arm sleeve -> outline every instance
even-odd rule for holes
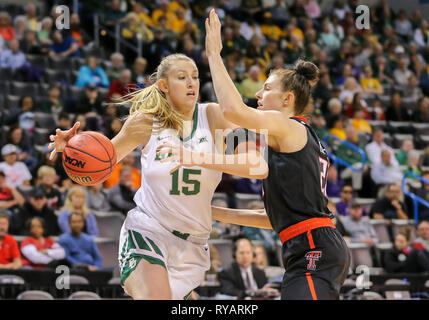
[[[23,246],[21,250],[23,254],[29,260],[34,264],[46,264],[50,263],[53,259],[47,255],[40,252],[37,249],[33,244],[29,244],[24,246]]]
[[[61,212],[58,218],[58,225],[62,233],[68,233],[69,231],[69,215],[67,210],[65,210]]]
[[[86,220],[87,225],[87,229],[88,233],[89,234],[96,237],[100,234],[99,233],[96,219],[93,213],[89,213]]]
[[[71,249],[69,241],[67,241],[67,240],[63,238],[59,240],[59,244],[64,248],[65,252],[66,259],[72,264],[78,262],[77,259],[73,258],[72,254],[71,253]]]
[[[49,257],[50,257],[56,260],[64,259],[66,256],[66,254],[64,248],[62,247],[57,243],[55,243],[51,248],[46,250]]]

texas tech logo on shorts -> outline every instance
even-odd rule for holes
[[[321,258],[322,254],[322,252],[320,251],[310,251],[305,254],[305,257],[309,262],[307,266],[307,270],[315,270],[316,268],[316,261],[317,261]]]

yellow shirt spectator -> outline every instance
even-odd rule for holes
[[[333,135],[343,140],[346,140],[346,134],[344,128],[332,128],[329,132]]]
[[[355,118],[351,120],[351,123],[352,125],[358,133],[367,133],[371,134],[372,133],[372,129],[370,124],[369,124],[367,120],[363,119],[357,119]]]

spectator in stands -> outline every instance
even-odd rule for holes
[[[333,165],[331,165],[328,170],[328,175],[327,179],[326,192],[328,197],[339,197],[340,195],[340,189],[341,191],[343,184],[344,186],[344,181],[339,178],[337,168]]]
[[[135,160],[134,155],[131,153],[127,155],[127,156],[123,158],[121,162],[116,165],[111,175],[104,183],[104,188],[109,189],[115,186],[119,183],[120,179],[120,170],[125,166],[132,168],[132,174],[131,178],[132,186],[133,189],[137,189],[140,187],[141,181],[141,176],[140,172],[135,165]]]
[[[273,22],[278,25],[281,26],[285,25],[289,19],[289,13],[286,6],[285,2],[281,0],[276,0],[274,5],[273,6],[268,8],[269,12],[271,13]]]
[[[412,247],[416,252],[418,259],[418,272],[429,272],[429,221],[425,220],[421,220],[417,226],[417,237],[414,241]]]
[[[119,79],[121,73],[126,67],[124,61],[124,57],[121,53],[117,52],[114,52],[110,57],[110,66],[107,67],[106,73],[108,77],[109,83],[111,83]]]
[[[337,210],[334,203],[330,200],[329,199],[327,206],[329,210],[330,210],[334,217],[332,220],[339,233],[343,236],[344,240],[348,243],[350,242],[350,237],[349,233],[345,230],[344,226]]]
[[[132,72],[132,82],[137,84],[137,83],[142,85],[144,87],[148,86],[150,82],[149,81],[149,76],[146,71],[147,67],[147,61],[145,58],[141,57],[142,58],[136,58],[133,65]]]
[[[411,230],[407,229],[402,230],[396,235],[393,248],[386,251],[383,255],[383,267],[387,272],[392,273],[409,272],[410,259],[409,258],[411,252],[410,243],[410,231]]]
[[[8,48],[0,52],[0,68],[9,68],[13,70],[19,70],[23,68],[27,65],[26,59],[24,53],[20,50],[19,41],[17,40],[10,40],[8,43]]]
[[[135,86],[131,81],[131,72],[129,69],[125,69],[121,71],[119,79],[112,82],[110,86],[109,91],[106,98],[107,101],[111,101],[111,97],[115,94],[118,94],[123,97],[124,96],[134,91],[135,90]]]
[[[351,124],[355,129],[358,134],[371,134],[372,132],[372,128],[366,118],[366,113],[364,107],[360,106],[353,110],[353,117],[350,122]]]
[[[349,215],[347,216],[341,217],[342,222],[346,230],[350,235],[351,242],[362,242],[367,244],[372,247],[378,242],[378,238],[376,233],[372,225],[371,225],[368,217],[362,217],[363,209],[361,205],[357,201],[353,201],[349,208]]]
[[[220,284],[220,292],[231,296],[236,296],[239,300],[244,298],[259,289],[266,290],[271,290],[271,289],[264,271],[254,265],[253,262],[254,254],[253,249],[253,245],[249,239],[245,238],[241,238],[236,241],[234,247],[234,262],[229,266],[219,272],[218,277]]]
[[[5,41],[15,40],[15,33],[13,28],[11,24],[11,18],[9,14],[5,11],[1,11],[0,14],[0,34]]]
[[[320,140],[323,140],[328,133],[328,131],[326,127],[326,122],[324,118],[320,109],[315,109],[311,118],[311,126],[316,133]]]
[[[414,149],[414,144],[412,140],[410,139],[404,139],[402,142],[400,151],[397,153],[396,157],[399,164],[400,165],[407,165],[408,161],[408,153],[412,150]]]
[[[14,145],[19,149],[17,160],[25,163],[30,170],[36,166],[38,161],[34,155],[34,150],[26,131],[16,125],[10,128],[7,136],[6,143]]]
[[[49,56],[52,57],[64,58],[71,57],[80,57],[79,46],[77,42],[70,36],[64,36],[61,32],[57,30],[52,33],[52,43],[50,47]]]
[[[409,77],[413,74],[408,68],[407,65],[407,59],[402,57],[399,61],[397,68],[394,70],[393,74],[395,82],[399,85],[403,87],[407,87]]]
[[[23,129],[31,133],[35,126],[35,117],[34,110],[35,106],[34,101],[34,97],[25,95],[21,97],[19,102],[20,108],[13,109],[7,115],[4,122],[8,125],[19,125]]]
[[[392,73],[390,69],[390,66],[387,65],[386,56],[385,58],[382,54],[376,58],[376,62],[374,75],[379,81],[382,85],[392,85],[394,84],[394,80],[392,77]]]
[[[65,110],[63,98],[62,100],[61,95],[61,89],[58,85],[54,84],[49,86],[48,92],[48,96],[42,105],[35,110],[39,112],[50,113],[54,115],[54,116],[58,116],[61,112]]]
[[[21,268],[22,264],[21,256],[18,244],[14,237],[8,234],[9,224],[9,216],[4,213],[0,213],[0,269],[17,269]]]
[[[418,175],[421,175],[422,171],[421,167],[420,166],[420,156],[419,152],[415,150],[411,150],[408,154],[408,159],[406,167],[403,171],[404,173],[407,172],[412,172]]]
[[[123,18],[125,17],[126,13],[127,12],[122,11],[121,6],[121,1],[119,0],[112,0],[108,2],[107,7],[104,13],[104,25],[105,23],[108,27],[113,26],[119,22],[123,22]]]
[[[127,25],[121,29],[121,33],[122,37],[135,43],[136,43],[137,39],[137,35],[141,35],[142,41],[146,43],[152,41],[154,37],[153,33],[143,21],[139,19],[137,15],[133,12],[129,12],[124,19]]]
[[[191,58],[199,65],[202,59],[201,53],[199,49],[195,47],[195,44],[191,37],[187,37],[183,39],[183,48],[180,52]]]
[[[109,87],[109,81],[103,69],[99,65],[97,57],[93,56],[89,56],[87,59],[87,65],[80,66],[78,77],[76,81],[75,86],[80,87],[85,87],[89,84],[94,84],[98,87]]]
[[[41,22],[41,25],[40,29],[37,34],[38,39],[41,43],[43,46],[48,47],[52,44],[52,40],[50,36],[52,31],[53,21],[54,20],[50,17],[44,17]]]
[[[120,170],[119,179],[119,183],[113,187],[108,190],[108,198],[113,209],[121,212],[125,215],[133,208],[136,206],[133,200],[135,194],[137,190],[133,185],[132,178],[132,168],[125,165]]]
[[[320,41],[321,45],[331,51],[332,50],[336,50],[340,48],[340,40],[336,34],[331,30],[329,22],[324,22],[322,25],[322,30],[320,34]]]
[[[122,122],[119,118],[114,118],[110,123],[110,124],[107,130],[106,131],[106,135],[109,139],[113,139],[120,131],[122,127],[123,123]]]
[[[240,178],[237,183],[236,190],[238,193],[253,194],[257,194],[262,195],[262,180],[258,179]]]
[[[241,86],[242,93],[243,97],[247,98],[248,99],[254,99],[257,92],[261,89],[264,84],[259,78],[259,74],[261,73],[261,69],[256,65],[254,65],[250,67],[248,76],[242,81]]]
[[[420,189],[416,190],[415,194],[425,200],[429,202],[429,183],[423,183],[422,181],[422,185]],[[419,220],[429,220],[429,208],[419,203],[418,205],[419,207],[418,208]],[[429,171],[423,171],[421,174],[422,178],[427,180],[428,182],[429,180]]]
[[[402,195],[401,190],[399,184],[393,183],[388,185],[384,197],[378,198],[372,207],[370,212],[370,216],[374,219],[408,219],[408,210],[406,204],[400,200]]]
[[[362,89],[365,94],[375,94],[382,95],[384,92],[383,88],[377,78],[373,77],[373,71],[371,65],[367,64],[364,68],[364,72],[360,79],[360,84]]]
[[[426,96],[418,100],[416,108],[412,116],[412,121],[414,122],[425,123],[429,123],[429,98]]]
[[[408,79],[408,83],[406,87],[404,88],[403,93],[404,97],[408,97],[414,99],[412,100],[417,101],[425,96],[422,91],[422,90],[418,85],[418,79],[413,73]]]
[[[71,212],[68,218],[70,231],[61,235],[58,242],[65,250],[67,261],[75,267],[80,266],[83,264],[87,267],[89,271],[93,271],[101,269],[102,265],[102,258],[93,237],[84,232],[85,219],[81,213]]]
[[[6,176],[6,183],[12,187],[18,187],[22,185],[29,185],[32,178],[32,176],[27,167],[23,162],[17,160],[18,154],[20,150],[16,146],[12,144],[5,144],[1,150],[2,156],[4,160],[3,162],[0,162],[0,170],[3,171]]]
[[[403,175],[400,168],[397,163],[393,163],[391,160],[391,151],[387,150],[382,150],[381,155],[381,162],[372,165],[371,172],[371,177],[374,182],[378,185],[385,185],[390,184],[396,182],[401,182]]]
[[[414,41],[420,49],[428,46],[429,44],[429,35],[428,37],[429,31],[429,24],[427,20],[423,19],[422,21],[421,19],[420,27],[415,29],[414,34]]]
[[[335,206],[337,213],[341,215],[341,216],[345,216],[349,215],[349,207],[352,201],[353,197],[353,187],[350,185],[346,184],[342,186],[340,194],[340,200]]]
[[[89,43],[90,39],[89,35],[86,33],[85,29],[81,27],[80,19],[78,14],[73,12],[70,16],[70,26],[71,36],[79,46],[80,47],[84,47],[85,45]]]
[[[25,201],[24,197],[22,196],[20,192],[16,190],[17,189],[6,184],[6,177],[4,172],[0,170],[0,212],[6,213],[10,216],[19,209],[19,207],[23,205]]]
[[[85,85],[85,90],[79,98],[78,103],[76,103],[72,111],[75,114],[83,114],[88,116],[97,117],[97,115],[101,115],[104,114],[104,107],[102,106],[102,102],[97,85],[94,83],[89,83]]]
[[[351,103],[348,104],[346,108],[345,113],[348,118],[353,118],[355,110],[362,109],[364,114],[364,118],[369,120],[372,119],[371,115],[368,113],[367,108],[367,104],[365,100],[363,98],[363,94],[358,91],[354,93]]]
[[[39,18],[37,15],[37,9],[36,5],[32,3],[28,3],[26,7],[26,12],[25,16],[27,24],[28,29],[33,31],[37,31],[38,30],[39,22]]]
[[[54,155],[53,159],[49,159],[50,154],[52,150],[48,148],[49,143],[46,143],[42,151],[42,155],[40,160],[36,167],[31,171],[32,176],[37,177],[38,170],[41,166],[46,165],[54,168],[57,174],[58,179],[57,184],[61,192],[63,192],[61,186],[65,187],[64,186],[65,181],[69,181],[71,185],[72,184],[62,164],[62,158],[56,154]]]
[[[54,268],[65,263],[65,250],[50,237],[44,237],[45,229],[45,223],[43,218],[38,217],[34,217],[27,221],[27,226],[29,237],[25,238],[21,243],[22,261],[24,267],[28,267],[33,269]]]
[[[46,196],[47,202],[47,206],[53,210],[58,210],[63,204],[61,192],[59,191],[58,187],[55,183],[57,179],[57,174],[54,168],[46,165],[42,165],[37,171],[37,176],[38,180],[37,183],[44,191]]]
[[[253,262],[255,266],[265,271],[268,266],[269,266],[268,259],[266,254],[265,249],[263,245],[262,245],[259,244],[254,246],[254,257]]]
[[[412,38],[413,34],[413,28],[411,23],[407,17],[407,14],[405,10],[400,10],[394,23],[395,31],[402,39],[405,42],[407,42]]]
[[[34,217],[40,217],[44,219],[46,223],[45,228],[46,235],[53,236],[59,235],[60,232],[57,221],[57,217],[52,209],[47,206],[47,200],[45,190],[39,186],[36,186],[30,191],[29,198],[20,209],[18,212],[11,217],[11,233],[18,235],[27,235],[27,230],[25,224],[28,220]]]
[[[89,186],[87,190],[87,197],[86,195],[87,203],[87,207],[92,210],[102,211],[107,212],[107,211],[111,211],[111,207],[107,196],[107,192],[103,189],[103,183],[92,186]]]
[[[278,265],[276,249],[276,242],[280,240],[278,234],[272,230],[258,228],[248,227],[243,227],[242,231],[245,236],[252,241],[255,240],[263,242],[264,254],[270,265]],[[251,210],[263,210],[264,206],[262,202],[257,201],[253,201],[249,203],[248,208]]]
[[[25,30],[24,38],[21,42],[20,48],[21,47],[23,53],[28,54],[39,55],[46,54],[48,51],[46,47],[42,46],[37,37],[37,33],[34,31],[27,30],[26,32]]]
[[[63,233],[70,233],[70,227],[69,223],[70,217],[73,213],[81,214],[84,219],[85,224],[82,230],[87,234],[91,236],[97,237],[99,233],[96,219],[94,214],[90,211],[86,205],[86,193],[85,189],[81,186],[74,186],[68,190],[65,202],[61,212],[60,213],[58,219],[58,224],[60,228]]]
[[[395,92],[391,97],[390,105],[389,106],[386,111],[386,120],[389,121],[406,121],[410,120],[410,117],[407,110],[402,104],[402,98],[400,93],[399,92]]]
[[[337,116],[333,116],[331,120],[332,122],[332,126],[330,130],[329,129],[329,133],[339,138],[340,139],[344,140],[346,139],[345,128],[344,130],[346,120],[345,119],[342,115],[335,115]]]
[[[376,128],[373,133],[373,138],[371,143],[367,144],[365,148],[368,158],[373,165],[377,164],[381,162],[381,154],[382,150],[390,150],[391,159],[390,160],[391,164],[395,166],[398,165],[393,149],[387,145],[384,141],[383,130],[382,128]]]
[[[337,98],[331,98],[328,102],[327,104],[328,108],[328,114],[326,117],[327,127],[329,128],[333,128],[334,124],[334,120],[336,120],[338,116],[342,116],[343,108],[341,101]]]
[[[28,30],[26,17],[23,15],[17,15],[14,19],[13,23],[14,25],[15,39],[20,41],[24,40],[25,31]]]

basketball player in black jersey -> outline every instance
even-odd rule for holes
[[[213,208],[213,218],[224,222],[263,228],[271,228],[278,232],[283,245],[282,250],[283,263],[286,269],[282,287],[282,299],[339,299],[340,288],[346,277],[350,263],[350,253],[345,241],[336,229],[332,221],[333,216],[327,207],[326,182],[329,161],[325,150],[303,116],[311,97],[311,88],[318,80],[318,69],[312,62],[298,61],[292,70],[281,69],[271,72],[263,87],[256,95],[259,107],[255,109],[247,107],[236,89],[225,68],[220,55],[222,45],[220,33],[221,24],[213,9],[206,21],[206,49],[216,96],[226,118],[241,127],[256,130],[268,130],[266,150],[269,168],[269,174],[263,183],[265,210],[267,215],[249,211]]]

